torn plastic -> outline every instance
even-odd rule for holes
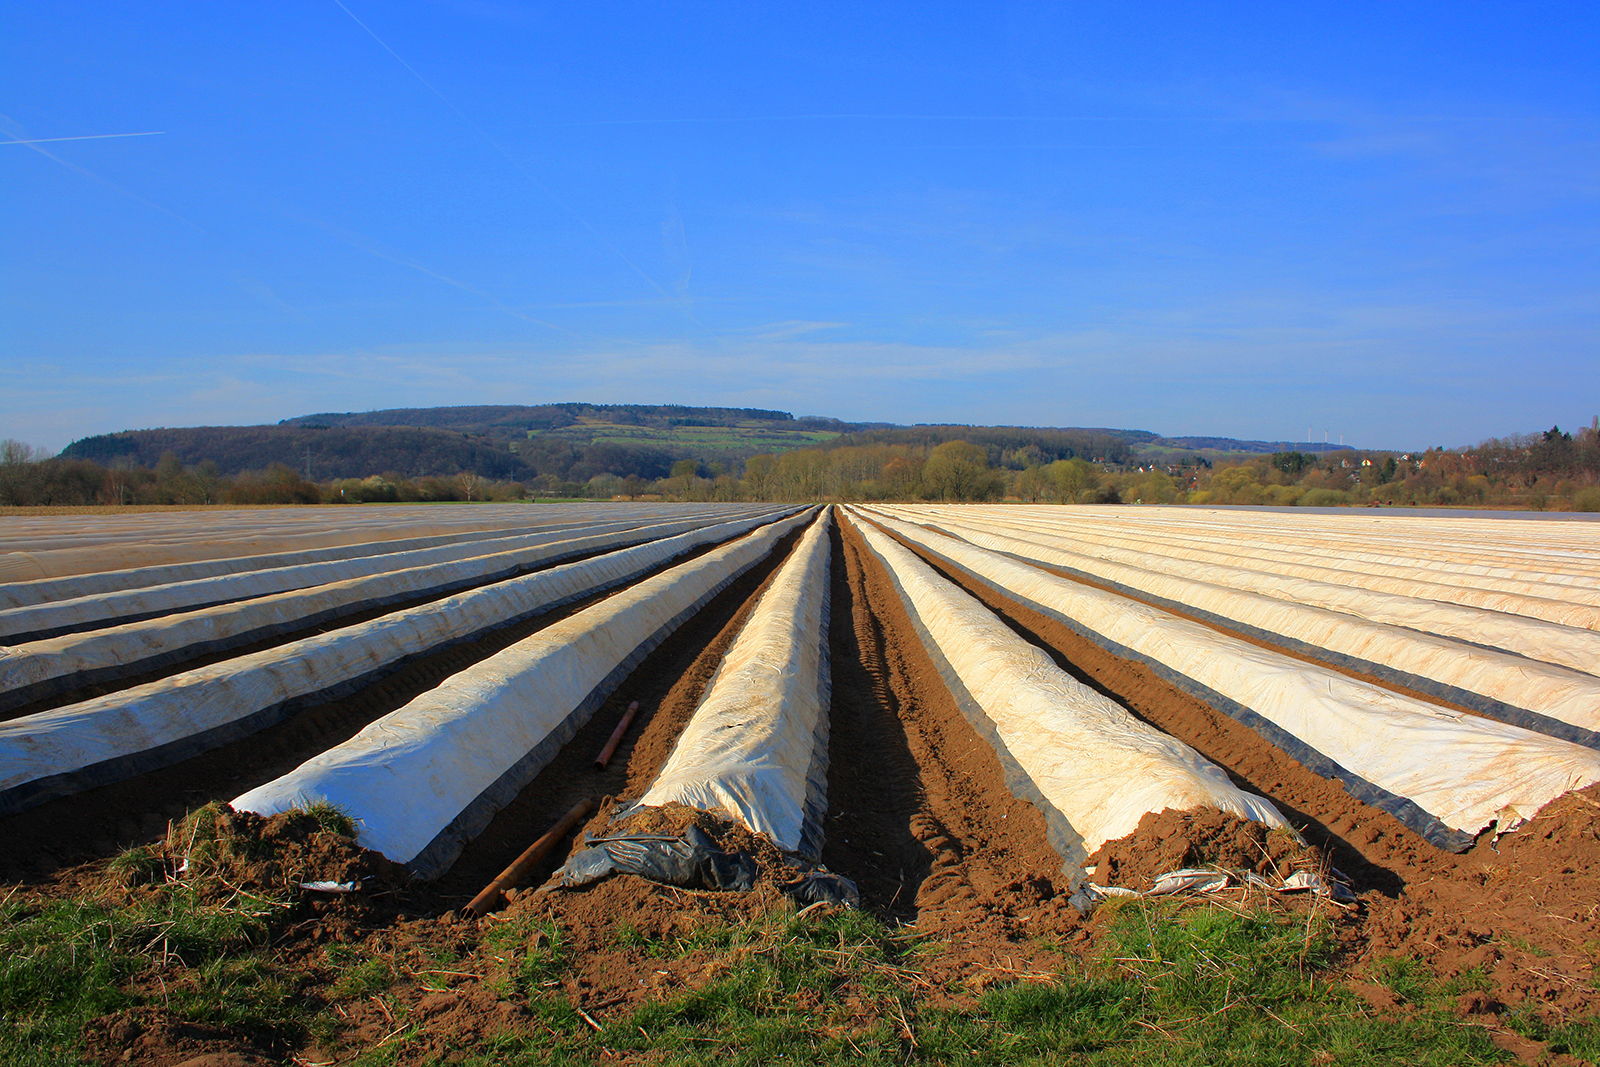
[[[626,834],[597,838],[586,835],[585,848],[575,853],[555,875],[562,887],[575,888],[591,884],[617,873],[635,874],[657,882],[691,889],[748,891],[753,887],[758,870],[754,857],[744,851],[724,852],[699,826],[690,826],[682,838],[658,834]]]
[[[853,881],[843,876],[819,868],[802,872],[795,880],[780,884],[781,891],[802,905],[824,903],[854,908],[860,907],[859,890]]]
[[[1164,873],[1156,877],[1149,889],[1141,891],[1115,886],[1102,886],[1087,882],[1082,883],[1068,900],[1080,913],[1089,914],[1104,900],[1112,898],[1148,898],[1189,894],[1202,896],[1255,888],[1285,894],[1308,892],[1343,905],[1353,904],[1358,899],[1345,877],[1332,868],[1326,876],[1312,870],[1299,870],[1276,882],[1250,871],[1210,867],[1206,868],[1185,868]]]

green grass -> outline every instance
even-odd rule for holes
[[[197,809],[172,831],[165,847],[150,845],[127,850],[108,863],[101,894],[42,902],[10,900],[0,908],[0,1065],[79,1063],[83,1026],[98,1016],[156,1001],[180,1019],[226,1028],[263,1039],[297,1040],[310,1020],[310,1010],[295,994],[295,977],[276,968],[262,949],[293,909],[292,901],[236,888],[215,874],[226,861],[272,859],[273,844],[224,830],[220,804]],[[290,814],[290,824],[305,819],[304,829],[349,835],[355,829],[348,817],[329,805]]]
[[[1490,984],[1481,970],[1442,980],[1414,959],[1381,960],[1370,973],[1405,1004],[1390,1014],[1372,1011],[1335,972],[1338,944],[1325,918],[1171,902],[1111,902],[1099,918],[1107,925],[1101,955],[1033,980],[1007,982],[972,994],[965,985],[938,989],[932,976],[944,945],[856,911],[821,909],[801,916],[787,906],[745,923],[709,923],[685,935],[652,939],[624,920],[612,929],[615,944],[667,958],[692,958],[705,983],[623,1013],[586,1015],[564,995],[573,960],[559,924],[516,914],[484,931],[477,951],[425,946],[407,967],[365,945],[329,945],[316,960],[314,988],[305,973],[281,970],[264,946],[282,912],[280,903],[237,894],[220,901],[160,870],[159,853],[124,855],[110,884],[136,883],[116,904],[86,900],[0,906],[0,1065],[79,1063],[84,1022],[123,1008],[162,1002],[178,1017],[217,1026],[281,1050],[312,1041],[332,1051],[343,1029],[333,1004],[381,997],[404,1028],[408,1000],[433,988],[428,968],[492,973],[486,988],[533,1014],[521,1031],[492,1036],[463,1051],[467,1064],[578,1065],[634,1059],[655,1064],[967,1064],[995,1067],[1172,1063],[1230,1065],[1453,1065],[1509,1062],[1481,1027],[1453,1015],[1454,997]],[[1551,1025],[1530,1016],[1510,1016],[1507,1023],[1557,1052],[1600,1058],[1600,1020]],[[376,1047],[342,1052],[341,1062],[377,1067],[396,1061],[423,1021]],[[155,973],[165,978],[160,997],[151,992]]]
[[[145,1001],[130,985],[145,973],[182,971],[185,978],[164,998],[176,1015],[196,1021],[220,1023],[259,1033],[298,1027],[297,1012],[290,1006],[288,989],[250,949],[265,942],[272,908],[245,896],[225,905],[207,904],[192,887],[179,882],[169,890],[131,903],[106,904],[79,900],[54,901],[37,909],[13,904],[0,911],[0,1064],[72,1062],[82,1028],[89,1019]]]
[[[652,1063],[753,1065],[785,1060],[817,1064],[1138,1065],[1157,1063],[1252,1065],[1325,1064],[1487,1064],[1507,1061],[1482,1032],[1441,1010],[1421,1010],[1400,1021],[1380,1019],[1324,970],[1333,959],[1335,943],[1322,922],[1214,908],[1183,909],[1141,902],[1120,908],[1114,918],[1110,949],[1099,963],[1059,973],[1050,982],[1019,982],[990,989],[968,1010],[920,1007],[929,992],[921,965],[942,947],[887,928],[858,911],[796,918],[785,912],[743,925],[714,925],[676,943],[675,951],[708,953],[724,968],[714,981],[602,1024],[599,1033],[566,1006],[547,1002],[540,1017],[555,1033],[535,1040],[502,1037],[463,1062],[567,1065],[638,1056]],[[1572,1027],[1564,1039],[1575,1052],[1600,1038],[1600,1028]],[[631,938],[623,924],[618,940]]]

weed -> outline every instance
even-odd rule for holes
[[[558,925],[551,920],[534,920],[518,917],[499,924],[485,936],[486,945],[512,963],[510,968],[517,990],[531,997],[536,996],[540,986],[559,977],[566,967],[562,933]],[[514,960],[515,953],[521,953],[520,963]]]
[[[1549,1042],[1548,1051],[1553,1055],[1567,1054],[1592,1063],[1600,1063],[1600,1016],[1584,1020],[1564,1023],[1550,1029],[1546,1038]]]
[[[668,954],[667,947],[660,938],[654,938],[640,930],[633,922],[622,920],[616,923],[613,930],[613,942],[620,947],[640,949],[654,956],[664,956]]]
[[[1390,990],[1401,1001],[1420,1005],[1428,998],[1434,987],[1434,977],[1420,960],[1403,957],[1384,957],[1375,961],[1372,974],[1379,984]]]
[[[130,849],[114,857],[107,865],[107,872],[121,888],[130,888],[165,879],[169,873],[165,854],[158,848],[146,845]]]
[[[524,954],[518,975],[526,988],[557,978],[565,969],[566,964],[560,928],[552,921],[547,920],[534,924],[534,930],[525,943]]]
[[[331,985],[329,989],[331,995],[340,999],[361,999],[386,990],[396,982],[397,973],[391,962],[381,957],[372,957],[345,969]]]
[[[298,809],[290,814],[293,816],[302,814],[322,832],[354,839],[357,833],[356,823],[352,816],[336,805],[325,801],[314,803],[303,809]]]

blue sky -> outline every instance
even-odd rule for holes
[[[1585,423],[1600,410],[1600,11],[1591,5],[887,5],[521,4],[496,0],[43,4],[0,2],[0,140],[0,177],[0,433],[54,450],[85,434],[162,425],[256,423],[325,410],[572,400],[762,406],[849,419],[1103,426],[1278,440],[1341,435],[1355,446],[1410,448]]]

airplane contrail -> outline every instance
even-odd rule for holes
[[[138,132],[72,136],[45,138],[0,140],[0,144],[22,144],[26,145],[96,139],[107,139],[163,135],[165,131]]]

